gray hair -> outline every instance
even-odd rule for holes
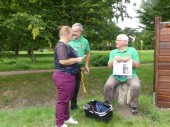
[[[76,23],[71,26],[74,27],[78,26],[81,31],[83,31],[83,25],[80,23]]]
[[[122,41],[123,40],[127,42],[125,43],[128,44],[128,40],[129,40],[128,36],[124,34],[120,34],[116,37],[120,37]]]

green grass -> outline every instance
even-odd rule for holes
[[[138,51],[139,55],[141,64],[142,63],[153,63],[154,61],[154,51],[152,50],[140,50]]]
[[[52,80],[52,71],[47,73],[31,74],[20,75],[6,76],[1,76],[0,79],[0,123],[1,127],[55,127],[55,110],[56,92]],[[91,69],[91,74],[85,77],[85,83],[87,90],[86,95],[83,91],[82,86],[79,93],[79,105],[80,109],[75,111],[71,111],[71,115],[76,118],[79,122],[79,124],[74,126],[81,127],[169,127],[170,123],[169,116],[170,118],[170,111],[166,110],[159,109],[153,106],[152,101],[152,95],[153,91],[152,87],[153,83],[153,63],[148,65],[143,65],[139,68],[137,72],[141,80],[141,94],[139,98],[139,104],[140,116],[132,118],[125,119],[119,116],[117,112],[113,108],[113,116],[112,120],[108,123],[98,122],[92,119],[87,118],[82,107],[84,104],[93,99],[103,101],[103,88],[106,81],[108,77],[112,71],[107,68],[97,68]],[[74,127],[71,124],[69,127]]]
[[[20,70],[26,70],[43,69],[52,69],[54,68],[53,51],[43,52],[41,52],[35,51],[36,57],[36,62],[34,63],[32,63],[30,58],[26,55],[26,52],[22,51],[21,51],[19,56],[16,56],[8,58],[4,58],[2,63],[0,60],[0,71]],[[154,58],[154,54],[153,50],[147,50],[149,51],[141,50],[143,51],[139,51],[139,55],[141,63],[153,63]],[[106,54],[109,58],[109,55],[110,51],[91,51],[91,59],[93,59],[93,56],[95,55]]]
[[[90,119],[86,117],[83,109],[80,109],[76,111],[71,111],[72,116],[76,118],[79,122],[79,124],[77,125],[73,125],[76,127],[169,127],[169,123],[170,123],[169,119],[170,113],[165,111],[162,111],[158,109],[154,108],[152,108],[149,113],[149,114],[140,115],[142,116],[126,119],[124,119],[118,116],[118,115],[113,109],[113,116],[112,120],[108,123],[99,122],[92,119]],[[54,106],[50,107],[36,107],[26,108],[18,110],[1,110],[0,113],[1,121],[0,119],[1,127],[54,127],[55,125],[55,119],[54,115],[55,111]],[[147,104],[151,105],[151,102]],[[71,124],[70,127],[74,127]]]

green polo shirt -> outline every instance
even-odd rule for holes
[[[126,57],[124,56],[129,55],[134,61],[139,62],[140,62],[137,50],[135,48],[131,47],[126,47],[125,51],[124,52],[120,52],[119,49],[112,50],[110,53],[109,60],[109,62],[113,60],[115,56]],[[115,78],[121,82],[125,82],[128,78],[127,77],[115,76],[113,75]],[[132,68],[132,77],[133,77],[137,76],[136,69],[137,68]]]
[[[77,40],[73,38],[72,41],[71,41],[68,43],[73,49],[77,51],[79,57],[83,57],[85,54],[85,53],[90,51],[90,48],[88,40],[86,39],[81,35],[79,40]]]

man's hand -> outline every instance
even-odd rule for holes
[[[119,63],[120,62],[122,62],[122,58],[119,56],[115,56],[114,59],[116,61]]]
[[[84,71],[85,74],[90,74],[89,67],[87,66],[85,66]]]
[[[122,62],[126,62],[130,60],[131,59],[130,56],[126,55],[128,56],[126,56],[122,58]]]
[[[113,59],[115,60],[119,63],[120,62],[126,62],[130,60],[131,59],[129,55],[126,56],[122,58],[119,56],[117,56]]]

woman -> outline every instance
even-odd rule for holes
[[[54,51],[54,58],[55,70],[53,74],[53,78],[55,86],[57,90],[58,95],[58,99],[56,105],[56,127],[68,127],[66,124],[66,123],[71,124],[78,124],[78,122],[74,120],[74,119],[70,117],[69,106],[69,102],[71,99],[73,95],[75,86],[75,74],[77,73],[78,69],[78,62],[82,62],[83,58],[84,57],[77,57],[76,51],[68,45],[68,42],[72,40],[72,31],[70,27],[66,26],[62,26],[60,29],[59,34],[60,39],[56,45]]]

